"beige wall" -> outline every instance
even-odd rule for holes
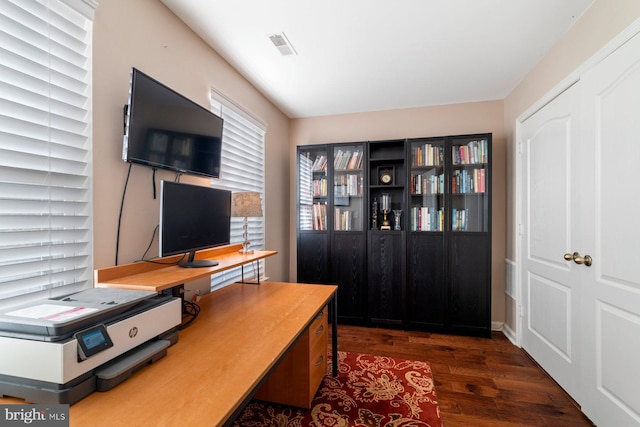
[[[94,264],[96,268],[113,265],[115,260],[116,234],[119,208],[128,167],[121,159],[123,120],[123,105],[127,103],[130,70],[133,65],[208,109],[210,89],[214,87],[268,125],[266,140],[265,178],[267,183],[265,197],[266,247],[280,253],[267,261],[267,272],[274,280],[288,280],[289,220],[285,206],[289,205],[289,135],[289,120],[214,51],[189,29],[158,0],[106,0],[100,2],[95,14],[93,62],[94,232]],[[158,200],[153,200],[151,168],[134,166],[131,173],[122,219],[119,261],[124,264],[141,258],[152,236],[153,231],[158,222]],[[183,176],[182,182],[208,184],[206,179]],[[155,179],[174,179],[174,173],[159,170]],[[157,255],[157,238],[150,252]]]
[[[509,259],[516,261],[517,239],[515,228],[516,220],[516,189],[517,158],[515,146],[516,136],[516,122],[519,117],[540,100],[549,96],[550,91],[557,91],[561,83],[569,76],[573,74],[611,40],[640,17],[640,0],[596,0],[571,29],[504,100],[504,125],[507,142],[507,231],[506,254]],[[515,331],[517,317],[516,302],[507,296],[507,325]]]
[[[290,165],[292,177],[295,176],[296,161],[295,146],[325,143],[376,140],[493,132],[493,189],[492,284],[492,321],[504,322],[504,270],[505,246],[505,201],[506,143],[503,125],[503,101],[487,102],[462,104],[342,115],[297,119],[291,121],[290,151],[291,161]],[[290,277],[296,278],[296,224],[292,220],[290,228],[291,244],[290,261]],[[296,217],[295,206],[296,188],[292,178],[290,192],[292,202],[289,214],[292,219]]]

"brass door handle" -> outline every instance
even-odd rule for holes
[[[569,253],[564,254],[564,259],[568,261],[573,261],[577,264],[583,264],[587,266],[591,266],[592,264],[592,259],[590,255],[581,256],[578,252],[574,252],[573,254]]]

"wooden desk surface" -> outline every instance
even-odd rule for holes
[[[277,254],[277,251],[255,251],[249,255],[237,252],[243,245],[236,244],[196,252],[196,259],[213,259],[219,262],[217,266],[201,268],[184,268],[174,265],[183,257],[175,256],[159,259],[154,262],[139,262],[98,269],[94,271],[94,287],[103,287],[140,290],[150,290],[158,292],[175,286],[252,262]]]
[[[337,286],[287,283],[266,281],[260,285],[234,284],[203,296],[200,315],[191,326],[180,332],[178,342],[169,349],[165,357],[137,372],[131,377],[108,392],[95,392],[70,407],[70,426],[184,426],[220,426],[250,395],[313,318],[331,299]],[[20,403],[4,401],[10,399],[0,399],[0,403]]]

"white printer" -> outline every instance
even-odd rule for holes
[[[56,299],[44,299],[0,310],[0,395],[22,398],[31,403],[74,403],[96,390],[105,391],[122,382],[138,369],[164,356],[168,347],[177,341],[177,326],[182,322],[182,302],[180,298],[159,295],[155,292],[101,288],[93,288]]]

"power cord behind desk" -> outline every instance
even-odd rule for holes
[[[182,322],[178,329],[182,330],[191,325],[195,320],[199,314],[200,310],[200,306],[196,303],[183,300]]]

